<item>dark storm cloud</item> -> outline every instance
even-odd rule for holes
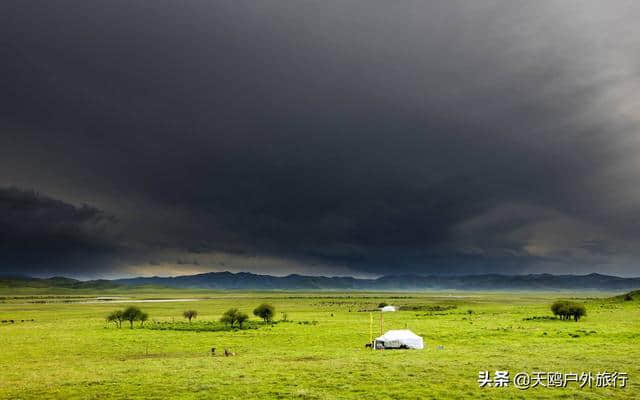
[[[143,261],[183,271],[185,262],[200,269],[224,269],[281,270],[323,273],[337,267],[351,273],[418,272],[607,272],[636,275],[634,241],[639,238],[638,165],[640,30],[635,23],[640,11],[634,2],[514,2],[510,1],[448,2],[185,2],[95,2],[65,1],[48,4],[8,1],[0,6],[2,37],[1,92],[0,183],[41,190],[74,204],[89,202],[119,217],[122,232],[120,257],[94,269],[126,271]]]
[[[85,205],[78,207],[29,191],[20,190],[16,188],[0,188],[0,262],[3,266],[3,273],[19,274],[68,272],[77,273],[82,272],[81,263],[104,264],[100,261],[113,255],[116,249],[108,230],[116,221],[98,209]]]

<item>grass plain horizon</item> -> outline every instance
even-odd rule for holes
[[[638,298],[628,302],[616,297],[622,292],[585,291],[519,292],[493,291],[366,292],[362,291],[242,291],[163,289],[158,288],[93,290],[73,289],[1,288],[0,293],[0,320],[14,319],[15,323],[0,323],[0,369],[0,398],[176,398],[195,399],[218,398],[289,398],[328,399],[364,397],[390,399],[430,398],[607,398],[634,399],[640,392],[640,370],[635,362],[640,356],[638,321]],[[538,388],[523,390],[512,387],[479,388],[478,373],[482,371],[508,370],[512,374],[537,371],[586,372],[614,371],[628,373],[629,380],[626,388]],[[186,310],[198,310],[195,325],[218,320],[224,311],[235,306],[250,315],[253,307],[266,302],[276,307],[275,321],[281,320],[285,312],[288,321],[252,329],[215,332],[148,329],[155,324],[187,324],[181,314]],[[385,313],[383,330],[409,329],[424,338],[425,350],[372,351],[364,347],[371,335],[370,311],[374,317],[373,337],[381,335],[380,313],[373,311],[381,301],[403,308],[399,312]],[[107,313],[132,304],[151,315],[146,327],[117,327],[105,320]],[[577,323],[550,319],[550,306],[554,299],[578,300],[586,305],[589,314]],[[109,301],[89,302],[98,297],[118,297],[123,303]],[[223,348],[235,352],[233,358],[221,355]],[[211,356],[211,347],[217,348],[217,355]]]

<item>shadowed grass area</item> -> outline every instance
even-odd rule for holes
[[[212,321],[179,322],[165,322],[152,322],[140,327],[145,329],[158,330],[192,331],[199,332],[213,332],[234,331],[255,329],[272,327],[279,323],[286,323],[282,321],[274,321],[270,323],[266,323],[262,321],[247,321],[241,326],[225,324],[220,322]],[[295,321],[286,321],[289,323],[293,323]],[[308,321],[300,321],[304,323]]]
[[[0,320],[14,319],[14,323],[0,324],[0,398],[40,399],[45,398],[127,398],[246,399],[259,398],[360,399],[527,398],[634,399],[640,397],[640,308],[637,301],[607,298],[615,294],[594,293],[482,293],[460,292],[394,293],[287,292],[229,292],[194,290],[157,290],[83,292],[87,297],[120,296],[130,299],[197,299],[189,302],[131,303],[151,315],[143,328],[118,328],[104,320],[109,312],[130,305],[126,303],[29,303],[21,295],[50,299],[72,294],[58,292],[0,293],[4,298],[0,308]],[[575,384],[565,388],[537,388],[524,391],[513,388],[479,388],[477,380],[481,370],[578,372],[618,371],[630,374],[627,389],[598,388],[580,389]],[[357,311],[374,309],[382,302],[415,310],[384,313],[384,330],[408,328],[425,339],[424,351],[372,351],[364,348],[370,334],[370,313]],[[260,303],[269,303],[276,307],[275,319],[286,313],[290,322],[264,325],[256,316],[245,323],[258,329],[208,331],[204,329],[155,329],[151,327],[186,327],[190,324],[182,315],[185,310],[199,311],[190,328],[219,326],[220,316],[231,307],[249,314]],[[559,298],[584,303],[589,313],[580,322],[551,320],[550,303]],[[211,348],[233,350],[234,357],[211,356]],[[380,313],[374,312],[373,336],[380,335]]]

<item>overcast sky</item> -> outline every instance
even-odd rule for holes
[[[385,0],[261,1],[2,0],[0,10],[0,273],[73,276],[82,278],[185,274],[222,270],[283,274],[378,276],[384,274],[591,273],[640,277],[640,1],[489,1],[389,1]]]

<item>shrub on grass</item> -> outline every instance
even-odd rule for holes
[[[231,308],[224,313],[220,320],[223,323],[232,326],[237,323],[237,325],[241,328],[243,323],[248,319],[248,315],[240,311],[236,308]]]
[[[581,304],[573,302],[565,301],[557,301],[552,304],[551,309],[554,315],[558,316],[561,320],[570,320],[572,319],[576,322],[578,322],[580,318],[586,315],[586,308]]]
[[[555,301],[551,306],[551,310],[554,315],[559,317],[561,319],[565,319],[565,316],[568,315],[568,302],[566,301]]]
[[[586,315],[586,308],[581,304],[573,303],[570,309],[570,312],[576,322],[580,321],[579,320],[582,316]]]
[[[237,314],[236,315],[236,322],[237,322],[239,327],[242,328],[243,323],[250,317],[247,314],[240,312]]]
[[[201,332],[224,332],[240,330],[255,330],[265,327],[264,323],[249,320],[243,324],[241,328],[236,325],[232,326],[216,321],[201,321],[203,320],[190,323],[186,321],[176,321],[172,322],[166,321],[153,322],[145,325],[144,328],[152,330],[157,330]]]
[[[240,311],[236,308],[231,308],[224,313],[220,319],[220,323],[221,322],[228,325],[233,325],[235,321],[235,318],[236,314]]]
[[[144,326],[144,321],[145,323],[148,319],[148,314],[144,312],[140,312],[139,316],[138,317],[139,322],[140,320],[140,325],[141,327]]]
[[[141,310],[139,308],[132,306],[130,306],[125,309],[122,313],[123,319],[130,322],[130,328],[133,328],[133,322],[137,320],[140,320],[141,315],[143,314]]]
[[[184,318],[186,318],[190,321],[188,322],[191,323],[191,320],[197,317],[198,314],[197,311],[193,310],[188,310],[183,313]]]
[[[254,315],[259,317],[262,318],[265,323],[270,322],[275,314],[275,309],[276,308],[271,305],[264,303],[254,309],[253,312]]]
[[[120,328],[123,320],[123,315],[122,311],[118,310],[116,310],[108,315],[106,318],[107,322],[113,322],[119,328]]]

